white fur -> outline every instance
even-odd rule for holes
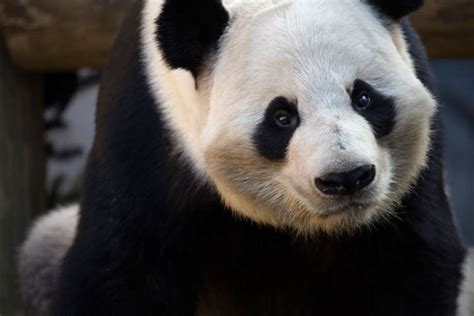
[[[196,172],[200,174],[202,178],[206,177],[202,154],[202,148],[200,134],[203,127],[206,121],[206,106],[201,100],[199,94],[196,93],[194,80],[190,73],[180,69],[171,71],[164,61],[161,53],[157,46],[155,34],[156,28],[155,22],[161,11],[164,0],[146,0],[144,6],[142,20],[141,40],[143,47],[142,53],[147,67],[147,78],[150,85],[150,89],[160,107],[160,111],[165,115],[170,130],[174,132],[177,148],[181,153],[184,153],[187,159],[191,160]]]
[[[50,213],[37,220],[28,235],[19,252],[19,272],[22,295],[29,315],[42,316],[47,316],[51,315],[51,311],[52,301],[55,294],[61,265],[64,257],[71,245],[75,237],[78,218],[78,206],[71,206]]]
[[[396,24],[388,25],[363,1],[349,0],[291,0],[224,0],[231,17],[231,23],[221,41],[219,53],[206,61],[203,73],[197,78],[200,90],[195,90],[194,78],[186,71],[169,69],[163,59],[155,38],[155,20],[161,10],[163,0],[147,0],[143,13],[142,38],[148,81],[179,147],[201,178],[214,184],[227,205],[237,213],[258,222],[279,227],[291,227],[303,234],[320,228],[329,231],[354,228],[390,214],[393,206],[406,193],[424,165],[429,144],[430,120],[436,108],[435,101],[416,76],[400,27]],[[297,101],[302,123],[295,133],[289,145],[287,163],[281,164],[268,161],[258,155],[252,142],[252,135],[270,101],[279,95]],[[377,175],[365,202],[371,205],[362,210],[357,209],[331,216],[327,215],[350,203],[350,199],[336,201],[316,192],[313,179],[328,172],[346,171],[361,164],[376,164]],[[391,135],[381,140],[376,140],[368,123],[351,109],[349,92],[355,79],[363,79],[380,91],[396,99],[397,123]],[[337,144],[341,144],[347,149],[342,152]]]

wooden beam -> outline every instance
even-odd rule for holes
[[[44,206],[45,174],[43,126],[41,99],[41,82],[40,77],[20,70],[12,62],[1,36],[0,37],[0,315],[20,315],[20,301],[18,289],[17,268],[17,258],[18,248],[21,242],[25,237],[25,233],[33,215],[42,211]]]
[[[122,20],[133,0],[37,0],[33,1],[3,0],[0,4],[0,24],[7,40],[7,44],[16,63],[25,69],[42,71],[69,70],[81,67],[100,67],[104,65]]]
[[[83,67],[99,67],[103,66],[120,24],[129,7],[134,0],[61,0],[3,0],[0,4],[0,24],[6,37],[8,46],[17,64],[27,69],[44,71],[67,70]],[[436,58],[474,58],[474,0],[427,0],[425,7],[413,16],[414,25],[421,34],[430,56]]]
[[[474,58],[474,0],[426,0],[423,9],[412,15],[412,22],[420,35],[431,58]]]

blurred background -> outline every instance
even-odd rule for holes
[[[17,290],[16,261],[17,250],[32,220],[49,209],[77,201],[79,196],[82,173],[94,133],[94,112],[101,72],[122,19],[133,0],[0,0],[0,316],[21,315],[21,305]],[[445,155],[448,190],[457,222],[465,243],[474,247],[474,100],[474,0],[427,0],[424,8],[413,16],[412,20],[427,48],[435,76],[445,129]]]

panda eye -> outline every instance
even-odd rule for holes
[[[360,79],[356,79],[353,84],[353,88],[351,92],[351,105],[354,111],[363,117],[371,126],[376,137],[379,138],[386,136],[391,132],[395,124],[397,112],[395,106],[395,101],[393,97],[383,94],[368,83]]]
[[[297,118],[291,113],[285,110],[278,110],[274,115],[273,117],[275,122],[277,126],[283,128],[287,128],[295,126],[297,123]]]
[[[359,109],[363,109],[370,105],[371,101],[371,99],[367,92],[363,92],[356,97],[355,104]]]
[[[272,100],[265,111],[263,119],[256,128],[253,140],[257,150],[261,155],[268,159],[275,161],[283,161],[287,154],[287,150],[294,133],[300,124],[300,118],[298,112],[296,100],[292,102],[280,95]]]

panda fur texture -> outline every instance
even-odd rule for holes
[[[440,124],[427,59],[418,38],[404,17],[422,5],[422,1],[304,0],[200,0],[138,0],[113,48],[98,101],[96,134],[86,172],[76,237],[61,265],[52,315],[165,315],[230,316],[253,315],[425,315],[450,316],[463,311],[458,302],[467,302],[460,295],[466,254],[455,227],[444,188]]]
[[[63,258],[72,244],[78,220],[78,206],[72,206],[67,208],[54,211],[38,220],[35,224],[23,245],[19,256],[20,280],[23,299],[26,304],[26,315],[45,316],[52,315],[52,309]],[[458,307],[457,316],[474,316],[474,249],[471,249],[464,264],[463,277],[463,283],[458,300]]]

